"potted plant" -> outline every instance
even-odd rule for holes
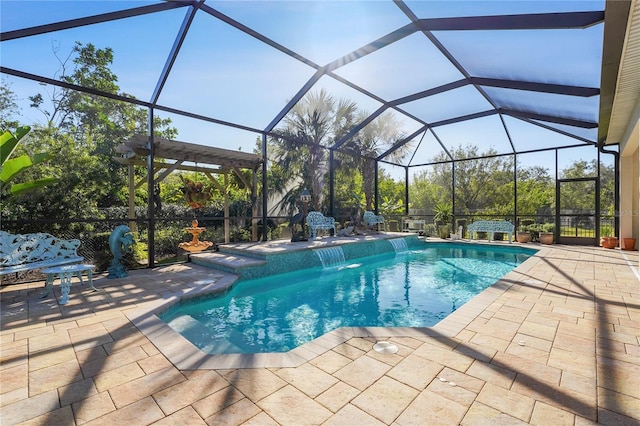
[[[450,236],[450,224],[453,218],[452,205],[448,203],[438,203],[434,208],[434,222],[437,227],[439,236],[444,239]]]
[[[606,237],[601,237],[601,246],[608,249],[612,249],[618,246],[618,238],[614,236],[604,236]]]
[[[531,229],[534,228],[534,220],[530,219],[522,219],[520,222],[521,228],[522,229],[516,232],[516,240],[520,243],[527,243],[537,238],[537,232],[536,235],[532,235]]]
[[[212,198],[212,189],[210,186],[206,186],[201,182],[195,182],[180,175],[183,185],[181,190],[188,205],[194,209],[198,209],[207,206]]]
[[[531,239],[531,233],[528,231],[517,231],[516,236],[517,242],[522,243],[528,243]]]
[[[548,245],[553,244],[554,238],[554,233],[552,232],[548,232],[543,231],[539,232],[539,237],[538,237],[541,244],[545,244]]]
[[[624,245],[623,250],[635,250],[636,240],[635,238],[623,238]]]

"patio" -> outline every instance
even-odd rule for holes
[[[155,306],[161,300],[212,284],[219,285],[233,279],[232,275],[188,263],[132,272],[128,278],[109,280],[103,275],[96,276],[97,294],[79,286],[72,287],[69,305],[60,306],[54,298],[40,299],[43,282],[2,287],[0,291],[2,314],[0,373],[1,393],[0,417],[3,425],[18,424],[223,424],[227,425],[372,424],[459,424],[636,424],[640,419],[640,354],[638,321],[640,317],[637,253],[599,248],[555,245],[542,247],[538,254],[431,329],[382,329],[341,329],[332,339],[321,340],[309,360],[295,367],[262,368],[260,364],[239,368],[180,370],[129,320],[130,313]],[[373,350],[374,342],[385,339],[400,347],[396,355],[381,354]]]

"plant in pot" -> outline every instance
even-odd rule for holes
[[[617,237],[608,235],[610,236],[605,236],[601,237],[600,244],[603,247],[608,249],[612,249],[618,246],[619,241]]]
[[[452,205],[448,203],[438,203],[434,209],[434,222],[438,230],[438,233],[441,238],[445,239],[450,236],[450,228],[451,222],[453,218]]]
[[[554,240],[554,229],[553,231],[554,226],[552,225],[543,225],[539,233],[538,237],[541,244],[545,244],[548,245],[553,244]]]
[[[531,239],[531,231],[530,233],[529,228],[534,222],[534,221],[530,219],[523,219],[520,223],[522,227],[521,230],[517,231],[516,236],[516,240],[520,243],[527,243],[532,240]]]

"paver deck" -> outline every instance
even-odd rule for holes
[[[640,420],[640,290],[637,253],[599,248],[547,245],[538,254],[431,329],[342,329],[293,355],[272,362],[252,356],[221,367],[176,359],[180,352],[169,355],[152,330],[140,325],[140,314],[177,295],[213,289],[235,279],[229,274],[186,263],[130,272],[129,278],[109,279],[99,273],[94,280],[98,293],[74,283],[68,305],[59,305],[55,298],[40,298],[44,282],[1,286],[0,379],[0,425],[24,424],[38,425],[155,424],[198,425],[434,425],[517,424],[560,425],[637,425]],[[387,340],[399,346],[397,354],[381,354],[372,349],[378,340]]]

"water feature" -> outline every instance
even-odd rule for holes
[[[404,251],[408,250],[407,241],[403,238],[396,238],[398,239],[393,239],[387,240],[393,247],[396,253],[404,252]]]
[[[328,268],[335,267],[339,266],[345,263],[345,258],[344,253],[342,247],[339,246],[335,247],[329,247],[325,248],[315,249],[313,251],[319,258],[324,268]]]

